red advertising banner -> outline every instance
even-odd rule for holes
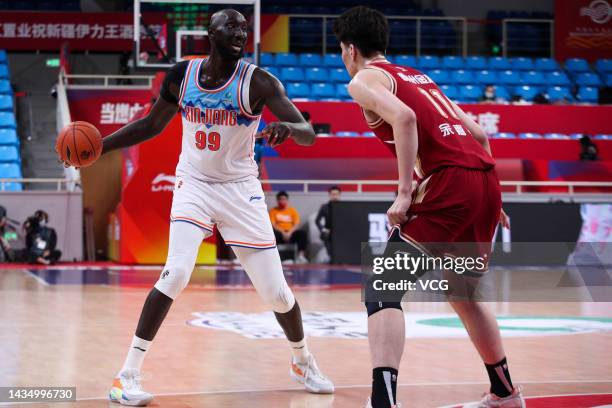
[[[585,58],[591,61],[601,58],[612,58],[612,8],[609,0],[555,0],[555,55],[558,61],[562,61],[574,57]]]
[[[105,12],[95,13],[73,12],[9,12],[3,11],[0,15],[0,48],[8,50],[42,50],[59,51],[62,44],[67,42],[72,51],[130,51],[133,46],[134,27],[132,14],[128,12]],[[149,28],[156,34],[164,33],[167,22],[164,13],[147,13],[147,21],[151,22]],[[144,30],[141,30],[143,39],[142,46],[146,50],[156,50],[151,41],[145,38]]]
[[[469,114],[490,134],[500,132],[520,133],[524,132],[545,133],[563,133],[612,134],[612,124],[609,119],[612,115],[612,106],[560,105],[499,105],[477,104],[464,104],[460,106]],[[365,132],[369,131],[358,106],[351,102],[296,102],[296,106],[302,111],[309,111],[313,123],[331,123],[331,132],[350,131]],[[269,111],[264,111],[264,118],[267,122],[275,119]]]

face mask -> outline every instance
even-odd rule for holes
[[[43,219],[43,220],[40,221],[39,225],[42,227],[46,226],[47,222],[47,221]]]
[[[488,98],[493,98],[494,96],[494,92],[490,91],[486,91],[488,92],[485,92],[485,96]]]

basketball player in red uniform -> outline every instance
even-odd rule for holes
[[[406,242],[416,254],[431,255],[426,243],[449,243],[462,242],[477,243],[478,255],[488,257],[495,228],[500,221],[507,226],[507,218],[501,208],[501,193],[487,137],[483,130],[455,104],[449,100],[429,77],[412,68],[392,64],[385,57],[388,40],[388,22],[380,12],[359,5],[347,11],[335,20],[334,31],[341,44],[343,61],[352,79],[348,87],[350,95],[361,106],[366,120],[378,138],[390,148],[398,160],[399,180],[398,196],[386,214],[393,229],[389,241]],[[373,368],[372,394],[367,406],[377,408],[399,407],[396,401],[396,381],[405,339],[405,324],[400,302],[365,302],[368,313],[368,330]],[[475,407],[524,407],[521,389],[512,384],[495,316],[481,303],[470,301],[450,302],[461,319],[484,363],[491,382],[490,391]],[[413,168],[419,179],[416,189],[412,188]]]

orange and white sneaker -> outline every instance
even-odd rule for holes
[[[371,403],[371,399],[369,398],[368,397],[365,408],[373,408]],[[392,406],[392,408],[401,408],[401,404],[400,403],[396,403],[398,404]]]
[[[334,392],[334,384],[321,373],[312,354],[311,353],[306,364],[300,364],[293,357],[291,362],[290,376],[298,382],[304,385],[306,390],[312,393],[321,394],[330,394]]]
[[[140,373],[136,370],[125,370],[120,373],[118,377],[114,379],[112,387],[109,393],[109,399],[114,402],[129,406],[145,406],[153,400],[153,395],[142,390],[140,379]]]
[[[516,386],[512,394],[506,397],[502,398],[496,396],[496,395],[489,393],[484,394],[482,400],[478,402],[464,405],[463,408],[525,408],[526,404],[524,398],[522,394],[522,389],[520,386]]]

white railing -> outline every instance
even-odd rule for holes
[[[468,49],[467,26],[467,18],[463,17],[451,17],[429,16],[396,16],[392,15],[387,17],[388,20],[416,20],[415,37],[416,35],[415,42],[416,56],[420,56],[422,47],[422,36],[421,29],[423,21],[433,20],[442,21],[455,21],[461,24],[461,53],[463,57],[467,57]],[[322,19],[322,39],[321,50],[323,55],[327,54],[327,49],[328,19],[334,19],[339,17],[339,15],[331,14],[288,14],[289,18],[305,18]]]
[[[75,181],[71,179],[65,178],[0,178],[0,192],[6,192],[6,185],[11,183],[34,184],[42,184],[55,185],[55,191],[70,191],[74,190],[73,183],[74,185]],[[32,191],[37,191],[35,190],[29,190]]]
[[[60,74],[60,78],[63,78],[64,84],[67,88],[74,89],[89,89],[93,88],[118,89],[151,89],[154,77],[151,75],[105,75],[83,74],[68,74],[64,75]],[[138,82],[138,84],[130,83],[116,83],[116,81],[123,81]]]
[[[520,19],[508,18],[502,20],[502,55],[507,58],[508,54],[508,24],[516,23],[521,24],[529,24],[533,23],[538,24],[548,24],[549,40],[549,54],[550,58],[554,58],[554,19]],[[538,41],[540,38],[533,38],[532,41]]]
[[[610,193],[599,193],[602,194],[610,194],[612,197],[612,182],[594,182],[572,181],[500,181],[501,187],[514,187],[516,194],[551,194],[551,192],[528,192],[524,191],[524,187],[564,187],[568,195],[593,194],[593,192],[584,191],[580,191],[581,188],[597,188],[610,189]],[[293,179],[287,180],[271,179],[269,180],[261,180],[262,184],[267,185],[293,185],[302,186],[302,192],[307,193],[311,191],[313,186],[331,186],[335,185],[350,186],[355,186],[358,193],[363,193],[363,186],[397,186],[397,180],[342,180],[338,179],[334,180],[301,180]]]

